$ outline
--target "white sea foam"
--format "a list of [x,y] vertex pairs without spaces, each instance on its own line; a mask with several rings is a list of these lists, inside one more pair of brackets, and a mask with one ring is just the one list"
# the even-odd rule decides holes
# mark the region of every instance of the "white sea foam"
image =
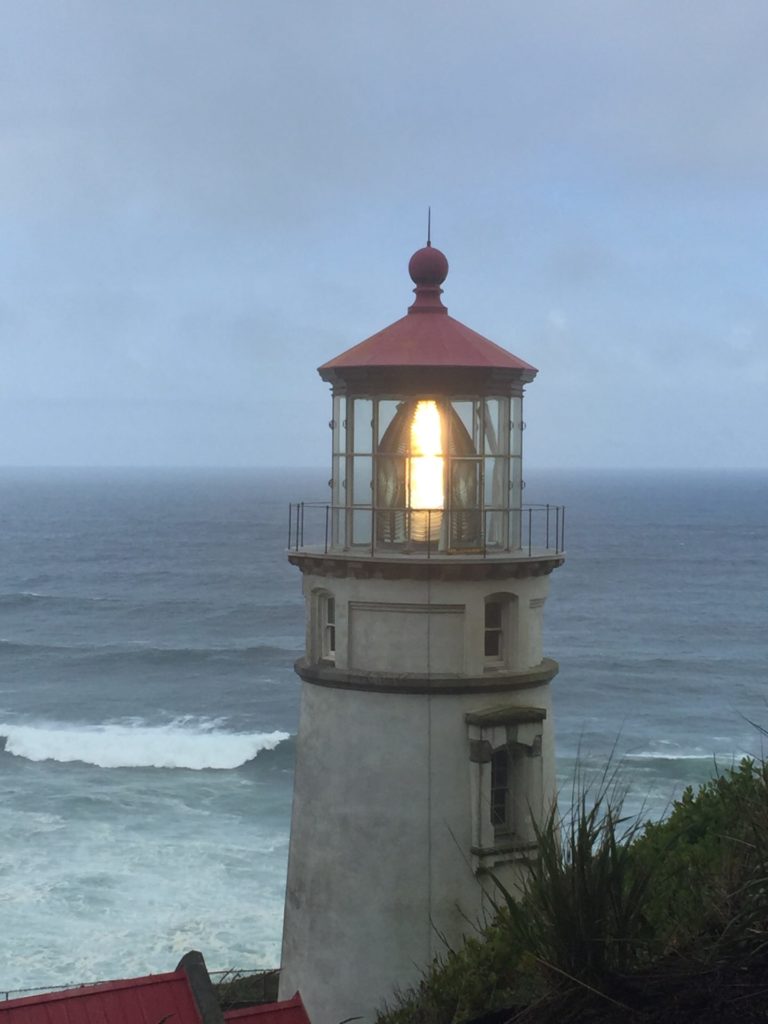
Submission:
[[680,753],[669,751],[659,751],[649,751],[633,752],[625,755],[626,760],[678,761],[703,761],[726,766],[732,763],[736,764],[744,758],[754,756],[744,753],[725,752],[720,754],[711,752],[696,752]]
[[141,767],[203,769],[234,769],[254,758],[260,751],[273,749],[281,742],[289,738],[286,732],[252,733],[229,732],[217,727],[216,721],[184,718],[159,726],[151,726],[139,721],[86,725],[40,722],[29,724],[0,723],[0,736],[6,737],[6,752],[31,761],[82,762],[104,768]]

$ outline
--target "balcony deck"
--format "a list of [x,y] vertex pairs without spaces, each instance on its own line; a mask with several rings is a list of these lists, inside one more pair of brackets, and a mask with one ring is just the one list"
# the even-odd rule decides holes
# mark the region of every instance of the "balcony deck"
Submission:
[[[472,567],[486,566],[485,575],[492,565],[505,566],[518,565],[520,573],[549,572],[565,560],[565,507],[556,505],[528,505],[513,509],[462,509],[459,515],[475,517],[476,529],[449,548],[444,539],[450,531],[447,513],[430,510],[378,509],[371,506],[336,506],[321,502],[299,502],[289,506],[288,556],[291,562],[307,569],[318,565],[320,560],[337,562],[337,572],[348,573],[365,562],[374,562],[383,569],[388,565],[393,574],[399,574],[408,566],[430,565],[446,569],[459,564],[471,573]],[[381,529],[377,530],[380,516],[388,517],[395,513],[422,516],[421,533],[432,540],[404,540],[393,542],[381,539]],[[360,538],[357,543],[343,543],[354,530]],[[448,528],[441,530],[444,515]]]

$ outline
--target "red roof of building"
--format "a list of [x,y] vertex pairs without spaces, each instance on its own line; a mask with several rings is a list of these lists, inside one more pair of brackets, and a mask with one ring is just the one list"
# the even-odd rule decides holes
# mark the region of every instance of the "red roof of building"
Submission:
[[203,1024],[224,1019],[225,1024],[311,1024],[298,991],[291,1000],[221,1012],[202,957],[195,953],[202,967],[202,974],[195,980],[182,965],[174,972],[108,982],[0,1002],[0,1024],[163,1024]]
[[311,1024],[298,991],[292,999],[274,1003],[254,1006],[236,1010],[229,1010],[224,1013],[225,1021],[235,1024]]
[[202,1021],[184,969],[175,972],[110,982],[74,989],[0,1002],[0,1024],[158,1024],[169,1017],[169,1024],[201,1024]]
[[440,298],[442,284],[448,272],[448,261],[440,251],[429,246],[416,252],[409,263],[409,272],[416,285],[416,298],[407,315],[321,366],[319,371],[323,377],[330,371],[376,367],[439,367],[513,370],[522,371],[528,380],[537,372],[534,367],[450,316]]

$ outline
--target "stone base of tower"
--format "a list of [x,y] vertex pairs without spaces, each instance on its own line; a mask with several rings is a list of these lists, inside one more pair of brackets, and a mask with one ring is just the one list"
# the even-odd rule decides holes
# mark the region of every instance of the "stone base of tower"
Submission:
[[[335,1024],[351,1016],[370,1021],[395,991],[418,982],[422,969],[493,915],[491,872],[514,889],[533,850],[533,817],[544,815],[555,793],[552,723],[548,684],[558,667],[547,659],[532,670],[504,673],[502,677],[422,681],[414,677],[358,676],[328,667],[303,685],[285,915],[280,999],[300,991],[313,1024]],[[500,792],[492,792],[493,751],[510,750],[509,806],[502,806]],[[297,668],[306,679],[314,670],[302,662]]]

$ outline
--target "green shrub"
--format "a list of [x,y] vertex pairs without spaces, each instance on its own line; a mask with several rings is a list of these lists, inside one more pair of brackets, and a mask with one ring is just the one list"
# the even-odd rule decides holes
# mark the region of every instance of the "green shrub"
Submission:
[[689,787],[664,821],[642,825],[622,817],[620,797],[607,771],[592,797],[587,786],[576,786],[571,814],[562,822],[552,815],[537,833],[538,854],[519,900],[504,892],[497,918],[481,935],[430,965],[418,987],[398,997],[393,1007],[379,1018],[380,1024],[454,1024],[496,1009],[528,1007],[524,1020],[565,1022],[590,1019],[626,1023],[637,1010],[639,1020],[702,1020],[724,1022],[764,1019],[764,995],[768,987],[768,766],[745,759],[738,767],[722,772],[695,792]]
[[736,768],[723,771],[695,792],[689,786],[663,822],[646,824],[643,834],[633,845],[632,853],[637,862],[653,870],[656,878],[647,898],[647,912],[661,945],[668,950],[698,950],[701,956],[709,955],[724,938],[734,934],[746,885],[754,890],[756,877],[765,876],[765,855],[768,850],[768,806],[765,765],[745,758]]
[[506,912],[502,910],[495,921],[477,938],[469,938],[459,950],[446,952],[429,966],[419,984],[408,990],[399,993],[379,1017],[380,1024],[448,1024],[467,1019],[497,1008],[527,1004],[534,996],[535,980],[519,968],[523,951],[514,945],[515,939],[507,925]]

